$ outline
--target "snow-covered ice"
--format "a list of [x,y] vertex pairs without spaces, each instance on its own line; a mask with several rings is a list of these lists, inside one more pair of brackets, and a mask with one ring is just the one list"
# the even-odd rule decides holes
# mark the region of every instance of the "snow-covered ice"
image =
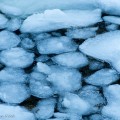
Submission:
[[86,39],[92,37],[94,37],[96,35],[96,31],[99,29],[96,27],[92,27],[90,28],[82,28],[80,29],[76,28],[68,29],[68,31],[66,33],[67,36],[71,38],[80,39]]
[[22,107],[18,106],[14,106],[2,104],[0,104],[0,114],[1,118],[0,119],[2,118],[2,120],[35,120],[34,114],[29,111],[26,109]]
[[80,115],[82,115],[86,113],[87,112],[88,112],[90,106],[88,102],[79,97],[78,95],[70,93],[69,93],[65,94],[65,96],[61,99],[63,99],[62,103],[61,103],[64,108],[66,108],[66,112],[70,113],[74,113]]
[[90,104],[90,108],[88,112],[85,114],[88,115],[92,113],[96,113],[100,112],[101,109],[105,103],[105,100],[103,96],[100,92],[100,89],[94,86],[90,85],[88,85],[84,86],[81,90],[79,90],[78,94],[82,99],[86,101]]
[[60,37],[53,37],[46,39],[38,41],[37,46],[39,53],[44,54],[58,54],[66,52],[75,51],[77,49],[78,45],[73,41],[69,38],[64,36]]
[[109,24],[111,25],[107,25],[106,28],[107,31],[114,31],[118,29],[119,27],[119,25],[115,24]]
[[55,10],[47,10],[43,13],[38,14],[34,14],[30,16],[26,19],[24,21],[21,27],[21,32],[30,33],[35,33],[42,32],[51,31],[64,28],[77,27],[84,27],[96,24],[98,22],[102,21],[101,18],[101,11],[100,9],[92,10],[72,10],[62,11],[58,9],[53,9]]
[[30,49],[34,48],[35,44],[32,40],[33,39],[25,38],[23,39],[22,39],[21,43],[21,47],[23,47],[25,49]]
[[78,70],[76,69],[71,69],[64,67],[55,66],[56,68],[56,70],[52,70],[54,71],[49,75],[48,76],[47,80],[52,84],[54,89],[56,90],[54,91],[60,92],[61,95],[63,92],[72,92],[79,89],[80,87],[81,89],[81,77],[82,77]]
[[13,19],[9,20],[6,26],[6,28],[10,31],[15,31],[19,29],[21,25],[21,19],[17,18],[11,18]]
[[60,54],[56,56],[52,57],[52,60],[56,63],[67,67],[76,68],[80,68],[86,66],[88,64],[88,60],[86,56],[79,52],[70,52],[68,53]]
[[50,68],[47,64],[40,62],[38,62],[37,65],[37,70],[42,73],[46,74],[50,74],[51,73],[51,69]]
[[29,75],[25,74],[24,70],[23,70],[19,68],[15,68],[7,67],[3,69],[0,71],[0,82],[16,83],[24,83],[28,82],[28,76]]
[[1,83],[0,86],[0,98],[3,102],[10,103],[18,104],[22,102],[28,98],[29,96],[30,98],[30,93],[28,88],[23,84],[17,84],[5,83]]
[[37,105],[34,111],[35,111],[35,115],[37,119],[41,120],[42,119],[47,119],[53,116],[55,108],[56,103],[56,99],[54,98],[47,98],[49,99],[40,100]]
[[116,69],[120,72],[120,56],[119,58],[120,52],[120,46],[119,41],[120,43],[120,31],[118,30],[116,31],[114,31],[105,33],[98,35],[94,38],[90,38],[83,43],[83,44],[79,46],[80,51],[81,51],[86,54],[95,58],[103,60],[109,63]]
[[48,82],[44,80],[40,80],[39,78],[39,80],[31,79],[30,82],[30,90],[32,95],[37,97],[40,98],[47,98],[51,97],[54,93],[53,89],[51,87]]
[[8,19],[2,14],[0,14],[0,29],[1,29],[5,28],[8,21]]
[[[5,31],[1,31],[0,34],[0,50],[8,49],[14,47],[15,47],[20,43],[20,39],[17,35],[12,32],[11,32],[4,30]],[[9,43],[8,44],[8,42],[9,42]]]
[[[65,0],[67,1],[62,0],[58,1],[59,0],[51,0],[53,1],[46,0],[42,1],[34,0],[19,0],[21,1],[16,0],[12,0],[12,2],[11,2],[8,0],[1,0],[0,3],[3,5],[1,6],[6,6],[2,8],[5,12],[6,13],[10,11],[11,12],[13,12],[15,13],[13,14],[17,13],[15,14],[20,15],[22,14],[18,14],[20,10],[25,12],[21,13],[24,15],[24,14],[27,15],[25,14],[30,14],[46,10],[47,9],[57,9],[55,8],[61,9],[65,9],[63,10],[70,9],[95,9],[97,7],[97,3],[96,0],[91,0],[87,1],[83,0]],[[13,11],[11,11],[11,9],[9,9],[10,7],[14,8]],[[16,8],[18,9],[17,12],[14,10]]]
[[32,53],[30,53],[21,48],[17,47],[16,48],[12,48],[7,50],[2,51],[0,54],[0,61],[7,66],[12,67],[16,67],[23,68],[27,67],[33,63],[34,59],[34,54]]
[[112,16],[104,16],[103,19],[106,23],[107,22],[120,25],[120,17]]
[[111,118],[115,120],[119,120],[120,118],[120,110],[119,112],[120,108],[120,93],[119,95],[120,91],[120,85],[116,84],[115,85],[111,85],[104,89],[104,94],[107,100],[107,105],[103,108],[102,113],[102,114]]
[[111,69],[103,68],[105,69],[102,69],[96,72],[90,76],[89,75],[86,79],[85,77],[85,81],[86,83],[98,86],[105,86],[117,81],[117,79],[118,81],[120,77],[119,76],[119,75],[115,70]]

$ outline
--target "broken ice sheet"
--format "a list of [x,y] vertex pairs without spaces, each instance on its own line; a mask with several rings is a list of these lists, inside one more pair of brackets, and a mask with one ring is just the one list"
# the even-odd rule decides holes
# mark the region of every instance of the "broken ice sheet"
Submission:
[[21,32],[26,33],[37,33],[42,32],[51,31],[64,28],[77,27],[85,27],[96,24],[97,22],[101,22],[101,11],[100,9],[92,10],[72,10],[62,11],[58,9],[53,9],[55,10],[45,10],[45,12],[43,13],[34,14],[30,16],[26,19],[24,21],[21,27]]
[[81,51],[85,54],[95,58],[103,60],[109,63],[119,72],[120,72],[120,43],[119,45],[120,41],[120,31],[118,30],[110,32],[109,32],[98,35],[96,37],[92,38],[90,38],[83,43],[83,44],[79,46],[80,51]]

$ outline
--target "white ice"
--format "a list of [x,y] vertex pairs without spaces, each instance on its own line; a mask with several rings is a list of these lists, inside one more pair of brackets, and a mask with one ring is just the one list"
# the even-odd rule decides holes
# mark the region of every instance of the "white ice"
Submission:
[[21,48],[17,47],[16,48],[12,48],[7,50],[2,51],[0,54],[0,61],[7,66],[12,67],[24,68],[27,67],[33,63],[34,59],[34,54],[32,53],[30,53]]
[[29,111],[26,109],[22,107],[18,106],[14,106],[2,104],[0,104],[0,116],[2,116],[2,119],[0,120],[35,120],[34,114]]
[[28,82],[28,75],[26,74],[25,73],[23,69],[17,68],[5,67],[7,68],[2,69],[0,72],[0,82],[16,83],[24,83]]
[[118,78],[120,78],[118,73],[114,70],[112,69],[111,69],[106,68],[102,69],[96,72],[90,76],[89,75],[86,79],[85,77],[85,82],[89,84],[91,84],[97,86],[104,86],[114,83],[112,82],[116,82],[116,81],[120,79]]
[[36,118],[40,120],[45,119],[45,120],[53,116],[56,103],[56,99],[54,98],[50,98],[46,99],[40,100],[35,108],[34,112],[35,110],[35,114]]
[[37,42],[37,46],[39,53],[44,54],[58,54],[66,52],[75,51],[77,49],[78,45],[73,41],[69,38],[64,36],[60,37],[52,37],[47,39],[41,40]]
[[21,21],[22,23],[21,19],[17,18],[11,18],[13,19],[9,20],[6,26],[6,30],[7,29],[10,31],[15,31],[19,29],[21,25]]
[[69,69],[65,67],[54,66],[57,68],[54,68],[54,69],[50,75],[49,74],[47,80],[51,83],[55,91],[61,94],[63,94],[65,92],[72,92],[81,88],[81,73],[76,69]]
[[116,84],[112,85],[111,85],[105,88],[104,89],[104,94],[107,100],[107,104],[104,108],[103,106],[102,114],[111,118],[115,120],[119,120],[120,118],[120,93],[119,95],[120,91],[120,85]]
[[100,59],[105,61],[109,63],[116,69],[120,72],[120,43],[119,45],[120,41],[120,31],[118,30],[116,31],[114,31],[105,33],[98,35],[94,38],[91,38],[87,40],[81,45],[79,47],[80,51],[81,51],[86,54],[97,59]]
[[52,60],[56,63],[63,66],[74,68],[80,68],[86,66],[88,64],[88,60],[86,56],[79,52],[70,52],[68,53],[60,54],[56,56],[52,57]]
[[96,31],[99,29],[96,27],[91,27],[89,28],[80,28],[82,29],[78,28],[80,29],[76,28],[68,29],[68,31],[66,33],[67,36],[71,38],[80,39],[86,39],[92,37],[94,37],[96,35]]
[[5,83],[1,83],[0,86],[0,98],[3,102],[10,103],[18,104],[24,101],[25,100],[30,97],[30,93],[28,87],[25,86],[27,85],[21,84],[15,84]]
[[102,21],[101,18],[101,11],[100,9],[92,10],[72,10],[62,11],[58,9],[53,9],[55,10],[47,10],[43,13],[34,14],[30,16],[26,19],[24,21],[21,27],[21,32],[28,33],[35,33],[42,32],[51,31],[64,28],[77,27],[84,27],[96,24],[98,22]]
[[7,17],[2,14],[0,14],[0,29],[1,29],[5,28],[8,21],[8,19],[6,18]]
[[[13,12],[14,14],[16,13],[18,15],[19,12],[16,12],[19,10],[15,11],[17,10],[14,10],[16,8],[20,10],[25,12],[21,13],[24,15],[24,14],[27,15],[25,14],[30,14],[46,10],[47,9],[57,9],[55,8],[62,9],[66,9],[64,10],[69,9],[95,9],[97,6],[96,0],[91,0],[87,1],[83,0],[64,0],[66,1],[62,0],[58,1],[59,0],[51,0],[53,1],[46,0],[42,1],[34,0],[19,0],[21,1],[16,0],[12,0],[12,2],[11,2],[8,0],[1,0],[0,3],[3,5],[1,6],[5,6],[7,7],[2,7],[2,11],[3,9],[7,14],[7,12],[11,12],[9,11]],[[10,11],[12,10],[8,8],[11,8],[9,7],[14,8],[13,10],[14,11]]]
[[14,47],[15,47],[20,43],[20,39],[17,35],[12,32],[4,30],[5,31],[1,31],[0,34],[0,50],[8,49]]

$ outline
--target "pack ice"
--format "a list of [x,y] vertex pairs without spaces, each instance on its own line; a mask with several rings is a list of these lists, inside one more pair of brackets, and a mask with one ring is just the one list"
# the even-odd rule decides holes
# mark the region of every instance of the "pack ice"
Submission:
[[97,59],[100,59],[105,61],[111,64],[116,70],[120,72],[120,56],[119,58],[120,46],[119,44],[120,40],[120,32],[118,29],[117,31],[109,32],[99,35],[94,38],[91,38],[87,40],[81,45],[79,47],[80,51],[81,51],[87,55],[88,55]]

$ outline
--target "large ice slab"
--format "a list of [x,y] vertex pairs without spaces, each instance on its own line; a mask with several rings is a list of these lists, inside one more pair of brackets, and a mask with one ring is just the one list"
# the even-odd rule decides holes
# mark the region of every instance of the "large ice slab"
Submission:
[[30,33],[33,32],[33,33],[49,31],[65,28],[76,27],[84,27],[92,25],[97,23],[98,22],[102,21],[101,18],[101,11],[100,9],[92,10],[70,10],[62,11],[58,9],[55,9],[51,10],[47,10],[43,13],[34,14],[30,16],[26,19],[24,21],[21,27],[21,31],[26,33]]
[[[83,0],[59,0],[61,1],[55,0],[50,1],[48,0],[41,1],[35,0],[19,0],[21,1],[16,0],[12,0],[12,2],[11,2],[8,0],[1,0],[0,2],[2,5],[2,9],[4,10],[4,6],[9,6],[8,8],[6,7],[5,7],[6,9],[5,10],[9,12],[10,11],[9,8],[11,7],[15,8],[14,9],[16,8],[22,11],[24,15],[25,14],[30,14],[35,13],[41,11],[43,11],[47,9],[57,9],[55,8],[62,9],[92,9],[96,8],[96,0],[91,0],[87,1]],[[13,13],[17,13],[19,12],[13,11]]]
[[0,14],[0,29],[1,29],[5,28],[8,21],[8,19],[6,18],[7,17],[2,14]]
[[2,104],[0,104],[0,115],[2,116],[2,120],[35,120],[34,114],[32,113],[26,109],[22,107],[18,106],[14,106]]
[[79,49],[81,49],[79,50],[86,54],[95,58],[103,60],[109,63],[116,69],[120,72],[120,43],[119,45],[120,41],[120,31],[118,30],[119,31],[115,31],[106,33],[99,35],[94,38],[91,38],[87,40],[81,45],[80,45]]

